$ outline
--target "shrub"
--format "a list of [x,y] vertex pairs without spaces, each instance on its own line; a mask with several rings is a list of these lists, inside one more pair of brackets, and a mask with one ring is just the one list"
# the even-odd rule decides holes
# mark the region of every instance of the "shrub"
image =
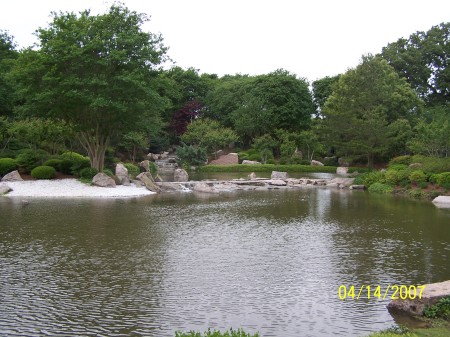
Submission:
[[385,181],[385,173],[384,173],[380,171],[374,171],[366,173],[364,180],[364,185],[369,186],[377,182],[382,183],[386,182]]
[[0,176],[2,176],[16,169],[16,162],[14,159],[10,158],[1,158],[0,161]]
[[399,176],[396,170],[393,170],[389,169],[389,170],[385,172],[385,180],[387,184],[396,186],[395,185],[399,184],[400,180],[399,181]]
[[388,166],[389,170],[394,171],[396,171],[408,169],[408,165],[400,164],[393,164],[395,165],[390,165]]
[[49,159],[51,160],[47,160],[44,164],[44,166],[50,166],[54,168],[55,168],[56,171],[62,172],[61,165],[62,167],[63,160],[59,159]]
[[448,185],[450,185],[450,172],[445,172],[443,173],[435,174],[431,175],[429,179],[430,181],[431,182],[437,185],[444,187]]
[[[64,164],[64,173],[80,174],[78,173],[84,168],[89,168],[90,166],[90,162],[89,158],[75,152],[69,152],[71,151],[63,153],[59,157],[59,159],[61,159],[66,162]],[[67,172],[68,166],[70,161],[70,167],[69,172]]]
[[368,187],[369,192],[373,193],[388,194],[393,192],[393,187],[382,183],[376,182],[372,184]]
[[207,160],[207,156],[205,148],[200,147],[190,146],[185,145],[178,148],[176,154],[180,160],[180,164],[185,167],[194,166],[200,166],[204,165]]
[[421,190],[417,189],[413,189],[408,192],[408,193],[411,198],[418,199],[422,199],[420,198],[424,197],[424,193]]
[[412,157],[412,162],[417,163],[421,163],[422,165],[421,169],[425,172],[435,173],[439,173],[446,172],[450,171],[450,157],[444,158],[432,157],[428,157],[420,155],[417,155]]
[[111,169],[105,168],[104,170],[103,168],[103,173],[104,173],[110,177],[113,177],[114,175],[113,171]]
[[122,164],[127,168],[129,174],[132,179],[135,179],[138,174],[139,176],[140,170],[141,169],[137,166],[131,163],[124,163],[126,164]]
[[88,179],[92,179],[98,172],[97,169],[89,167],[88,168],[84,168],[79,171],[79,174],[80,178],[88,180]]
[[418,183],[418,186],[422,189],[426,189],[428,187],[428,183],[426,182],[422,182]]
[[413,162],[413,161],[412,157],[408,155],[403,155],[405,156],[399,156],[394,158],[390,160],[389,164],[389,168],[391,165],[400,164],[405,165],[407,166]]
[[431,306],[427,306],[424,310],[424,316],[428,318],[438,318],[449,319],[450,317],[450,296],[446,296],[446,297],[441,298],[436,304]]
[[36,166],[31,172],[31,176],[36,179],[53,179],[56,175],[56,169],[50,166]]
[[416,183],[426,182],[427,180],[427,176],[423,171],[419,170],[415,170],[410,173],[409,178],[410,181]]
[[29,173],[33,169],[38,166],[42,165],[48,159],[50,155],[46,151],[42,150],[37,150],[25,149],[27,150],[22,150],[16,158],[16,161],[20,168],[23,173]]

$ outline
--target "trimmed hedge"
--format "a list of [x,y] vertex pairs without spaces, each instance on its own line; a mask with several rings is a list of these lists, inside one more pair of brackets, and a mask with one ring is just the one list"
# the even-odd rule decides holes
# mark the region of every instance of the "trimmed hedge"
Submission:
[[50,166],[37,166],[39,167],[35,167],[31,172],[31,176],[36,179],[53,179],[56,175],[56,169]]
[[46,166],[50,166],[54,168],[58,171],[62,173],[61,168],[63,161],[64,160],[58,159],[52,159],[48,160],[42,165]]
[[63,173],[70,174],[75,174],[79,175],[80,171],[85,168],[89,168],[90,166],[90,162],[89,158],[75,152],[71,152],[69,151],[64,153],[59,156],[59,159],[63,160],[63,163],[61,165],[61,169]]
[[299,165],[285,165],[269,164],[247,165],[237,164],[239,165],[210,165],[204,166],[199,168],[199,172],[269,172],[273,171],[294,172],[302,172],[325,173],[336,173],[336,167],[332,166],[321,166]]
[[16,168],[16,162],[14,159],[10,158],[1,158],[0,161],[0,176],[2,176],[6,174],[15,170]]

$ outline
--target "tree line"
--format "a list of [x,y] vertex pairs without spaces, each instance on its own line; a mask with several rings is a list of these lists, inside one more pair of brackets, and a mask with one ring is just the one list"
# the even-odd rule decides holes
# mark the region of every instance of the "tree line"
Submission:
[[175,66],[167,70],[161,66],[168,60],[168,50],[161,35],[143,31],[142,26],[150,18],[116,3],[103,14],[93,15],[88,11],[77,13],[54,13],[51,24],[36,31],[39,42],[36,46],[19,50],[8,32],[0,31],[0,157],[14,157],[24,149],[40,150],[53,155],[68,149],[88,154],[92,168],[102,171],[107,156],[118,156],[131,161],[139,160],[147,151],[158,152],[165,150],[172,144],[181,144],[185,151],[188,147],[198,154],[213,153],[231,143],[263,162],[278,160],[284,163],[294,163],[314,159],[345,157],[347,161],[372,166],[375,161],[386,161],[398,155],[413,154],[448,157],[450,144],[450,112],[449,108],[450,78],[447,66],[450,52],[449,39],[450,23],[442,23],[425,32],[418,32],[387,45],[378,55],[363,55],[360,64],[343,74],[322,78],[311,83],[284,69],[279,69],[267,74],[253,76],[238,74],[221,76],[202,73],[194,68],[185,69]]

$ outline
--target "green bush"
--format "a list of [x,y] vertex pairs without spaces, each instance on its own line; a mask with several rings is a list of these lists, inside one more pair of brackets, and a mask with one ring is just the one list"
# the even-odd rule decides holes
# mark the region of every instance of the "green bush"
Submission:
[[408,192],[409,197],[416,199],[420,199],[424,197],[425,194],[419,189],[413,189]]
[[393,192],[393,187],[382,183],[376,182],[372,184],[371,184],[368,189],[369,192],[373,193],[388,194]]
[[92,179],[98,172],[98,170],[94,168],[88,167],[89,168],[84,168],[79,171],[79,174],[80,178],[88,180],[88,179]]
[[413,162],[413,161],[412,157],[408,155],[403,155],[405,156],[399,156],[394,158],[389,161],[389,167],[391,167],[393,165],[400,164],[405,165],[407,166]]
[[62,172],[61,165],[62,167],[63,160],[59,159],[48,159],[44,164],[44,166],[50,166],[54,168],[55,168],[56,171]]
[[[69,174],[78,174],[79,176],[79,172],[84,168],[89,168],[90,166],[90,162],[89,158],[75,152],[71,152],[69,151],[64,153],[59,156],[59,159],[63,160],[64,162],[62,169],[63,170],[64,169],[63,173]],[[69,166],[69,161],[70,163],[70,169]]]
[[365,174],[364,183],[364,185],[369,186],[375,183],[385,183],[385,173],[380,171],[373,171]]
[[2,176],[6,174],[15,170],[16,168],[16,162],[14,159],[10,158],[1,158],[0,161],[0,176]]
[[425,172],[436,173],[449,172],[450,170],[450,157],[444,158],[432,157],[428,157],[420,155],[416,155],[412,157],[412,162],[422,164],[422,165],[421,169]]
[[129,174],[132,179],[135,179],[138,174],[139,176],[140,170],[141,169],[137,166],[131,163],[124,163],[126,164],[122,164],[127,168]]
[[188,333],[179,331],[175,332],[175,337],[259,337],[259,333],[252,334],[244,332],[244,330],[240,329],[236,330],[230,329],[229,331],[225,331],[224,333],[221,332],[216,330],[212,331],[209,329],[203,333],[193,331],[187,332]]
[[19,166],[21,171],[25,173],[29,173],[34,168],[38,166],[43,165],[43,163],[49,159],[50,155],[46,151],[42,150],[35,150],[28,149],[24,150],[21,150],[17,157],[16,156],[16,161]]
[[396,170],[392,170],[390,169],[385,172],[385,182],[390,185],[394,185],[392,186],[398,185],[400,181],[399,178],[398,172]]
[[114,175],[113,171],[111,169],[105,168],[103,169],[103,173],[104,173],[110,177],[113,177]]
[[409,176],[409,180],[414,183],[419,183],[426,182],[428,178],[426,174],[423,171],[419,170],[415,170],[411,172]]
[[424,189],[426,189],[428,187],[428,183],[426,182],[422,182],[418,183],[419,188]]
[[207,160],[207,154],[205,149],[201,147],[197,147],[189,145],[189,146],[185,145],[178,148],[176,154],[180,161],[181,166],[185,167],[196,166],[200,166],[204,165]]
[[53,179],[56,175],[56,169],[50,166],[36,166],[31,172],[31,176],[36,179]]
[[450,172],[442,172],[444,173],[435,174],[431,175],[429,179],[430,181],[431,182],[437,185],[444,187],[448,185],[450,185]]
[[400,164],[393,164],[395,165],[390,165],[388,166],[389,170],[394,171],[396,171],[408,169],[408,165]]
[[446,297],[441,298],[436,304],[431,306],[427,306],[424,310],[424,316],[428,318],[437,318],[450,319],[450,296],[446,296]]

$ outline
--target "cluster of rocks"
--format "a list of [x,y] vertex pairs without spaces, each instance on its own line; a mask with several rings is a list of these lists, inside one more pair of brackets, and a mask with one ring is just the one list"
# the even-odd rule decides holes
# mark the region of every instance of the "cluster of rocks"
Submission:
[[230,192],[240,190],[263,190],[285,188],[296,188],[308,186],[323,187],[330,187],[354,189],[365,189],[365,185],[353,185],[354,178],[315,179],[311,178],[289,178],[287,172],[283,172],[273,171],[270,179],[266,178],[258,178],[254,172],[250,173],[247,179],[236,179],[229,181],[208,180],[200,181],[156,182],[156,185],[160,187],[162,191],[183,191],[190,190],[196,192],[211,193]]

